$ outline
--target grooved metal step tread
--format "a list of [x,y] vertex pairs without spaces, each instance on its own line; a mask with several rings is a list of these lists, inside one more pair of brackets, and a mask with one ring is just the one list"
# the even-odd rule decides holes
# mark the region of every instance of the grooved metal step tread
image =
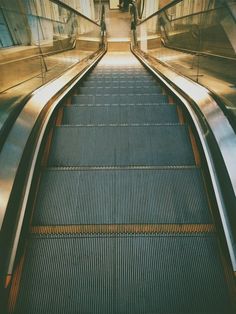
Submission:
[[145,73],[149,73],[142,65],[134,66],[136,65],[128,66],[130,65],[124,66],[116,66],[112,65],[108,67],[106,66],[97,65],[92,71],[92,73],[99,72],[112,72],[110,73],[118,72],[118,73],[122,72],[124,73],[129,72],[133,73],[133,71],[138,72]]
[[193,169],[165,170],[98,170],[86,171],[46,170],[42,176],[39,188],[33,220],[33,225],[63,225],[86,224],[155,224],[165,223],[172,224],[198,224],[209,223],[212,221],[205,192],[200,169],[194,168]]
[[145,70],[141,69],[121,69],[118,69],[114,70],[94,70],[88,74],[92,76],[95,75],[108,75],[113,76],[122,75],[120,76],[125,75],[132,76],[136,75],[145,76],[152,76],[150,73]]
[[141,74],[143,75],[132,73],[123,73],[125,74],[119,73],[118,75],[118,73],[113,75],[109,74],[91,74],[87,77],[86,78],[87,80],[92,79],[92,80],[107,79],[122,79],[133,80],[133,79],[137,81],[145,79],[155,80],[154,79],[150,74]]
[[141,77],[145,77],[152,78],[154,77],[149,73],[144,71],[137,70],[133,70],[135,71],[96,71],[98,72],[93,71],[88,74],[87,78],[94,77],[92,76],[99,77],[123,77],[132,78],[137,76]]
[[138,123],[178,123],[178,118],[176,110],[176,106],[171,106],[162,105],[158,106],[118,106],[114,107],[110,106],[92,106],[80,107],[72,106],[64,108],[62,124],[115,124]]
[[149,87],[153,87],[160,88],[160,85],[155,81],[147,81],[139,82],[126,80],[114,81],[109,80],[103,81],[105,80],[99,81],[85,81],[85,80],[81,82],[79,86],[84,87],[104,87],[102,88],[111,87],[124,87],[133,88],[131,87],[138,88]]
[[72,99],[72,104],[121,104],[121,103],[125,104],[129,104],[129,103],[133,104],[137,103],[141,104],[148,103],[160,103],[160,104],[169,102],[168,101],[168,96],[164,95],[156,94],[128,94],[126,95],[119,94],[115,95],[96,95],[98,96],[92,95],[81,95],[73,96]]
[[146,94],[162,94],[161,89],[161,88],[157,86],[153,86],[149,87],[150,86],[140,88],[140,86],[138,87],[131,87],[127,86],[122,87],[116,86],[115,84],[111,87],[97,87],[99,86],[93,87],[79,87],[78,90],[78,96],[79,94],[88,95],[100,95],[113,94],[117,95],[119,94],[123,95],[128,94],[141,94],[139,93]]
[[130,64],[125,63],[125,64],[107,64],[98,63],[98,65],[93,69],[98,70],[104,70],[109,69],[113,70],[118,69],[130,69],[130,70],[134,68],[135,69],[141,69],[145,70],[144,66],[140,63]]
[[146,81],[151,82],[149,81],[156,82],[157,82],[157,79],[152,76],[148,75],[118,75],[114,76],[110,75],[96,75],[90,74],[92,75],[85,76],[85,78],[84,79],[88,81],[96,81],[103,80],[107,81],[112,80],[118,80],[134,81],[138,82],[142,81]]
[[138,236],[55,236],[41,236],[30,237],[20,284],[19,295],[16,303],[15,314],[37,314],[41,313],[60,314],[68,313],[135,314],[159,314],[168,313],[181,314],[185,313],[191,314],[202,313],[213,314],[232,313],[230,306],[230,301],[221,263],[218,255],[216,239],[211,235],[189,236],[158,236],[154,235]]
[[145,86],[149,86],[149,84],[157,84],[157,81],[153,78],[146,77],[142,78],[133,77],[132,79],[127,78],[123,77],[117,78],[119,77],[107,78],[105,77],[100,79],[92,77],[88,79],[85,78],[81,83],[83,84],[83,83],[87,84],[90,83],[92,84],[100,82],[107,83],[109,84],[109,82],[115,84],[121,84],[126,83],[128,87],[129,86],[134,85],[138,85],[142,84]]
[[92,71],[91,73],[128,73],[126,72],[131,73],[137,72],[138,73],[145,74],[149,73],[150,74],[143,66],[137,66],[139,67],[134,66],[130,67],[129,66],[125,67],[108,67],[110,68],[100,67],[96,66]]
[[124,103],[100,104],[72,104],[65,106],[68,107],[114,107],[127,107],[131,106],[136,107],[141,106],[139,107],[154,106],[172,106],[172,104],[170,104],[167,102],[164,102],[160,103],[144,103],[146,104],[140,103]]
[[114,166],[137,165],[194,165],[195,163],[187,128],[184,126],[172,126],[124,127],[88,127],[64,126],[55,128],[49,158],[49,166]]

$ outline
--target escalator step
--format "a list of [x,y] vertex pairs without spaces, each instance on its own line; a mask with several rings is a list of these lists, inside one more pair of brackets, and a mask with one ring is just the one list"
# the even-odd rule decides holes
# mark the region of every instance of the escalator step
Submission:
[[44,172],[39,189],[33,220],[33,225],[57,225],[90,224],[157,224],[155,223],[168,224],[197,224],[210,223],[211,219],[200,170],[195,168],[184,169],[146,170],[88,170],[84,171],[72,170],[68,171],[64,170],[56,170],[56,168]]
[[124,73],[122,74],[129,73],[146,74],[150,73],[143,67],[141,66],[139,67],[113,67],[109,68],[101,67],[96,67],[92,70],[92,74],[108,73]]
[[90,71],[90,75],[98,75],[96,76],[102,75],[119,76],[127,75],[128,76],[132,76],[136,75],[141,76],[148,76],[152,77],[152,75],[145,70],[143,69],[136,69],[130,70],[132,69],[123,69],[105,70],[101,70],[103,69],[97,70],[96,69],[91,72]]
[[213,314],[231,313],[230,301],[221,263],[217,250],[217,243],[213,235],[172,235],[166,236],[154,235],[91,236],[87,235],[81,236],[75,234],[64,236],[55,235],[51,236],[32,236],[29,242],[20,284],[19,295],[14,314],[63,313],[140,314],[164,314],[202,313]]
[[87,95],[81,95],[73,96],[72,99],[72,104],[135,104],[156,103],[160,103],[158,104],[167,103],[168,101],[168,96],[155,93],[156,94],[130,94],[124,95],[120,94],[114,95],[105,95],[101,96]]
[[117,166],[140,165],[157,165],[161,166],[174,165],[194,165],[194,158],[188,134],[187,128],[182,125],[173,125],[169,126],[161,125],[162,126],[136,127],[127,126],[123,127],[112,127],[108,126],[102,127],[81,127],[71,126],[55,127],[49,159],[49,166]]
[[84,80],[89,81],[97,81],[97,82],[101,80],[106,81],[120,81],[137,82],[144,82],[142,81],[151,82],[157,82],[157,80],[153,77],[149,75],[137,76],[139,75],[128,76],[124,75],[118,76],[113,76],[113,77],[108,75],[103,77],[98,75],[97,76],[91,75],[89,75],[85,77]]
[[130,64],[130,65],[126,63],[125,65],[107,64],[98,63],[98,65],[94,68],[95,72],[97,69],[98,71],[105,70],[113,71],[118,70],[126,70],[132,71],[132,69],[137,70],[145,70],[144,66],[139,63],[134,64]]
[[162,92],[160,87],[156,86],[150,86],[152,87],[146,86],[141,87],[143,88],[137,87],[128,87],[130,86],[122,87],[118,87],[115,86],[111,87],[80,87],[78,90],[78,94],[89,95],[97,95],[116,94],[138,94],[142,91],[142,94],[161,94]]
[[82,107],[76,106],[72,106],[64,108],[63,120],[62,124],[84,124],[82,125],[91,124],[118,124],[141,123],[178,123],[178,118],[175,106],[169,106],[163,105],[157,106],[156,104],[152,106],[99,106],[101,107],[91,106]]
[[155,79],[149,74],[138,75],[131,73],[126,73],[124,74],[113,74],[115,75],[107,74],[89,74],[91,75],[85,78],[87,79],[96,80],[100,80],[106,79],[110,80],[117,79],[121,79],[134,80],[139,81],[144,79],[153,80]]
[[80,86],[95,87],[115,87],[133,87],[138,88],[142,91],[142,87],[154,87],[158,88],[161,86],[155,81],[144,81],[140,82],[124,80],[119,80],[113,81],[109,80],[95,81],[87,80],[89,81],[83,80],[80,84]]

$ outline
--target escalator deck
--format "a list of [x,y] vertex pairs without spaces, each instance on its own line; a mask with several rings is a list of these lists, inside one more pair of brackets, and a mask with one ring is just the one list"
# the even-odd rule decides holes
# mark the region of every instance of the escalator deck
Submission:
[[200,164],[196,161],[188,124],[180,123],[178,106],[172,103],[156,79],[139,64],[128,66],[106,66],[102,61],[80,83],[70,105],[65,105],[61,125],[54,127],[47,166],[42,172],[37,193],[30,230],[25,251],[15,272],[9,298],[9,313],[55,313],[150,314],[233,313],[229,279],[223,263]]

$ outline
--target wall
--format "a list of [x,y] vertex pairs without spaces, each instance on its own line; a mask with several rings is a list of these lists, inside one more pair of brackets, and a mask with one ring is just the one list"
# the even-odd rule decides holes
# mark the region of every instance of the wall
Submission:
[[84,15],[88,17],[93,20],[95,19],[94,1],[95,0],[60,0],[63,2],[80,12]]
[[160,2],[159,4],[159,0],[146,0],[145,3],[143,15],[143,18],[145,18],[151,15],[156,12],[159,8]]

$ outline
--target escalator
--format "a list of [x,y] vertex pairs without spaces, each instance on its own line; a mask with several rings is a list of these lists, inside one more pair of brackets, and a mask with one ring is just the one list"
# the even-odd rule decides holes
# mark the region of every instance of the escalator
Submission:
[[206,313],[210,314],[234,313],[233,279],[228,259],[224,257],[222,243],[215,212],[211,202],[203,168],[204,159],[198,149],[191,124],[181,105],[166,88],[128,52],[125,57],[132,61],[130,66],[120,63],[117,56],[117,65],[109,64],[109,52],[80,82],[59,109],[55,123],[45,145],[40,176],[36,180],[37,191],[31,206],[32,215],[27,237],[18,253],[18,263],[14,273],[8,301],[8,313],[110,313],[140,313],[145,314],[156,313]]

